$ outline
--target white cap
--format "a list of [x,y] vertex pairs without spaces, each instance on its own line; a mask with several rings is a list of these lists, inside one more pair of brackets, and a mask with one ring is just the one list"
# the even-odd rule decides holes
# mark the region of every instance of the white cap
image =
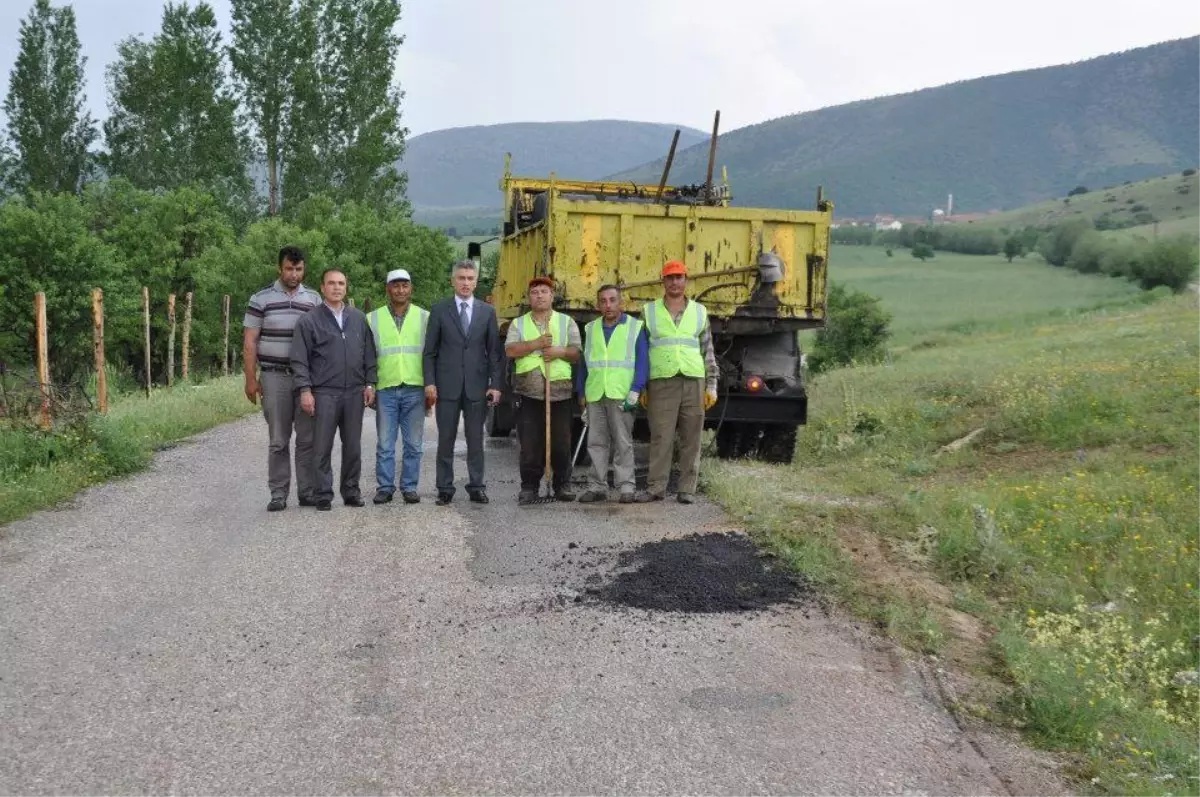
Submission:
[[398,280],[412,281],[408,271],[404,269],[395,269],[387,273],[386,282],[389,283]]

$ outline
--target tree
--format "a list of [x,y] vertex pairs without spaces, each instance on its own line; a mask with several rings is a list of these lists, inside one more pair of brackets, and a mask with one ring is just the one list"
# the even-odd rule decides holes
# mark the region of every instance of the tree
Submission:
[[1037,246],[1038,253],[1050,264],[1056,266],[1061,266],[1065,265],[1078,239],[1086,232],[1094,228],[1088,219],[1074,219],[1051,228],[1039,238]]
[[1024,252],[1024,246],[1020,234],[1014,233],[1006,238],[1003,251],[1004,255],[1010,264],[1014,258],[1023,256]]
[[286,124],[291,116],[294,77],[301,53],[295,42],[297,13],[294,0],[235,0],[232,4],[232,45],[229,52],[235,82],[240,98],[257,134],[257,148],[265,157],[268,187],[268,214],[273,216],[278,212],[280,172]]
[[913,257],[922,261],[923,262],[934,257],[934,250],[928,243],[915,243],[911,252]]
[[110,116],[103,126],[108,149],[103,162],[110,175],[127,177],[134,186],[147,189],[171,189],[196,183],[212,191],[225,206],[240,213],[248,212],[251,199],[251,185],[247,174],[248,142],[237,116],[237,101],[226,82],[220,34],[213,9],[203,1],[191,9],[186,3],[168,3],[164,8],[161,31],[148,43],[132,37],[118,44],[118,60],[108,66]]
[[378,209],[404,204],[405,175],[396,171],[395,164],[403,155],[406,130],[400,124],[400,104],[404,94],[393,81],[396,56],[404,38],[392,32],[400,16],[399,0],[301,0],[296,19],[295,38],[300,51],[314,53],[297,67],[294,78],[294,99],[285,149],[283,185],[285,204],[326,192],[339,201],[357,200]]
[[73,192],[80,191],[89,167],[88,148],[97,135],[94,122],[84,107],[84,67],[86,60],[81,54],[74,11],[70,6],[55,8],[46,0],[35,0],[34,5],[20,26],[18,58],[10,74],[10,83],[4,106],[8,121],[8,132],[16,151],[6,170],[10,187],[22,191]]

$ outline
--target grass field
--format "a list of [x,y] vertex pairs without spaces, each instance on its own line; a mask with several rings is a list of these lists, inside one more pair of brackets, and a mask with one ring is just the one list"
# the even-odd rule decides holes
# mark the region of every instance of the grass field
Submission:
[[1033,741],[1067,753],[1082,791],[1128,794],[1189,794],[1198,792],[1196,671],[1200,663],[1197,576],[1200,389],[1197,294],[1142,293],[1109,278],[1080,276],[1041,264],[1010,267],[999,258],[939,257],[929,263],[840,249],[831,258],[831,277],[880,296],[897,321],[898,342],[890,364],[834,371],[816,378],[810,386],[810,416],[791,466],[705,461],[705,487],[771,549],[848,606],[915,650],[934,653],[972,675],[977,688],[958,708],[1024,728]]
[[149,400],[141,394],[129,394],[115,399],[107,416],[80,417],[76,422],[49,434],[34,431],[0,428],[0,525],[66,500],[84,488],[144,469],[155,449],[255,411],[242,392],[242,380],[240,376],[155,391]]
[[899,250],[889,259],[884,248],[835,245],[830,256],[830,280],[879,297],[893,317],[894,348],[901,351],[916,345],[927,345],[945,336],[984,330],[1020,330],[1041,319],[1125,304],[1143,292],[1128,280],[1103,278],[1047,266],[1037,255],[1007,263],[1002,256],[983,257],[941,252],[925,263],[913,259],[907,252]]
[[1140,235],[1149,237],[1200,232],[1200,175],[1175,173],[1149,180],[1106,188],[1094,186],[1085,194],[1055,199],[992,215],[970,223],[979,226],[1015,230],[1026,226],[1043,227],[1082,217],[1094,221],[1104,219],[1121,224],[1132,222],[1139,213],[1148,214],[1158,221],[1110,231],[1114,235]]

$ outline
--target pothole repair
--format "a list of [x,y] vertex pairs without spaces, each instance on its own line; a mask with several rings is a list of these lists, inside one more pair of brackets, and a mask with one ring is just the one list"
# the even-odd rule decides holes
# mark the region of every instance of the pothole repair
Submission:
[[791,602],[812,594],[810,587],[767,555],[761,553],[746,536],[730,533],[711,533],[649,543],[619,554],[616,572],[604,585],[587,588],[586,592],[590,599],[615,606],[669,612],[692,613],[720,613],[753,611]]

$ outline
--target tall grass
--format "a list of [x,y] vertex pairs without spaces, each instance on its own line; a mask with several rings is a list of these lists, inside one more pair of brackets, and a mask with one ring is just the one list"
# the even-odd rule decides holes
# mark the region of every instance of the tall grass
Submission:
[[0,427],[0,523],[5,523],[67,499],[85,487],[138,471],[147,465],[154,451],[161,446],[255,411],[245,398],[240,377],[229,377],[195,385],[182,385],[170,390],[156,390],[149,399],[137,392],[116,397],[107,416],[81,415],[59,424],[50,432]]
[[[998,707],[1042,744],[1081,752],[1084,788],[1107,793],[1195,793],[1200,786],[1196,752],[1200,617],[1197,570],[1200,563],[1200,389],[1197,296],[1129,295],[1126,284],[1038,267],[1041,281],[1029,281],[1023,271],[982,258],[943,267],[941,284],[920,264],[907,264],[882,285],[866,277],[883,266],[863,263],[845,269],[848,283],[881,294],[908,344],[886,365],[832,371],[810,385],[810,425],[802,430],[792,466],[711,462],[705,469],[713,490],[772,545],[795,553],[790,560],[802,570],[815,561],[819,578],[843,594],[870,592],[877,574],[853,565],[850,531],[871,533],[891,562],[893,582],[917,577],[939,580],[950,599],[925,598],[952,644],[951,610],[975,614],[989,631],[985,651],[1010,685],[1009,696]],[[979,430],[972,444],[950,452],[942,447]],[[928,650],[910,624],[904,641]],[[887,609],[877,606],[867,614],[885,618]]]

